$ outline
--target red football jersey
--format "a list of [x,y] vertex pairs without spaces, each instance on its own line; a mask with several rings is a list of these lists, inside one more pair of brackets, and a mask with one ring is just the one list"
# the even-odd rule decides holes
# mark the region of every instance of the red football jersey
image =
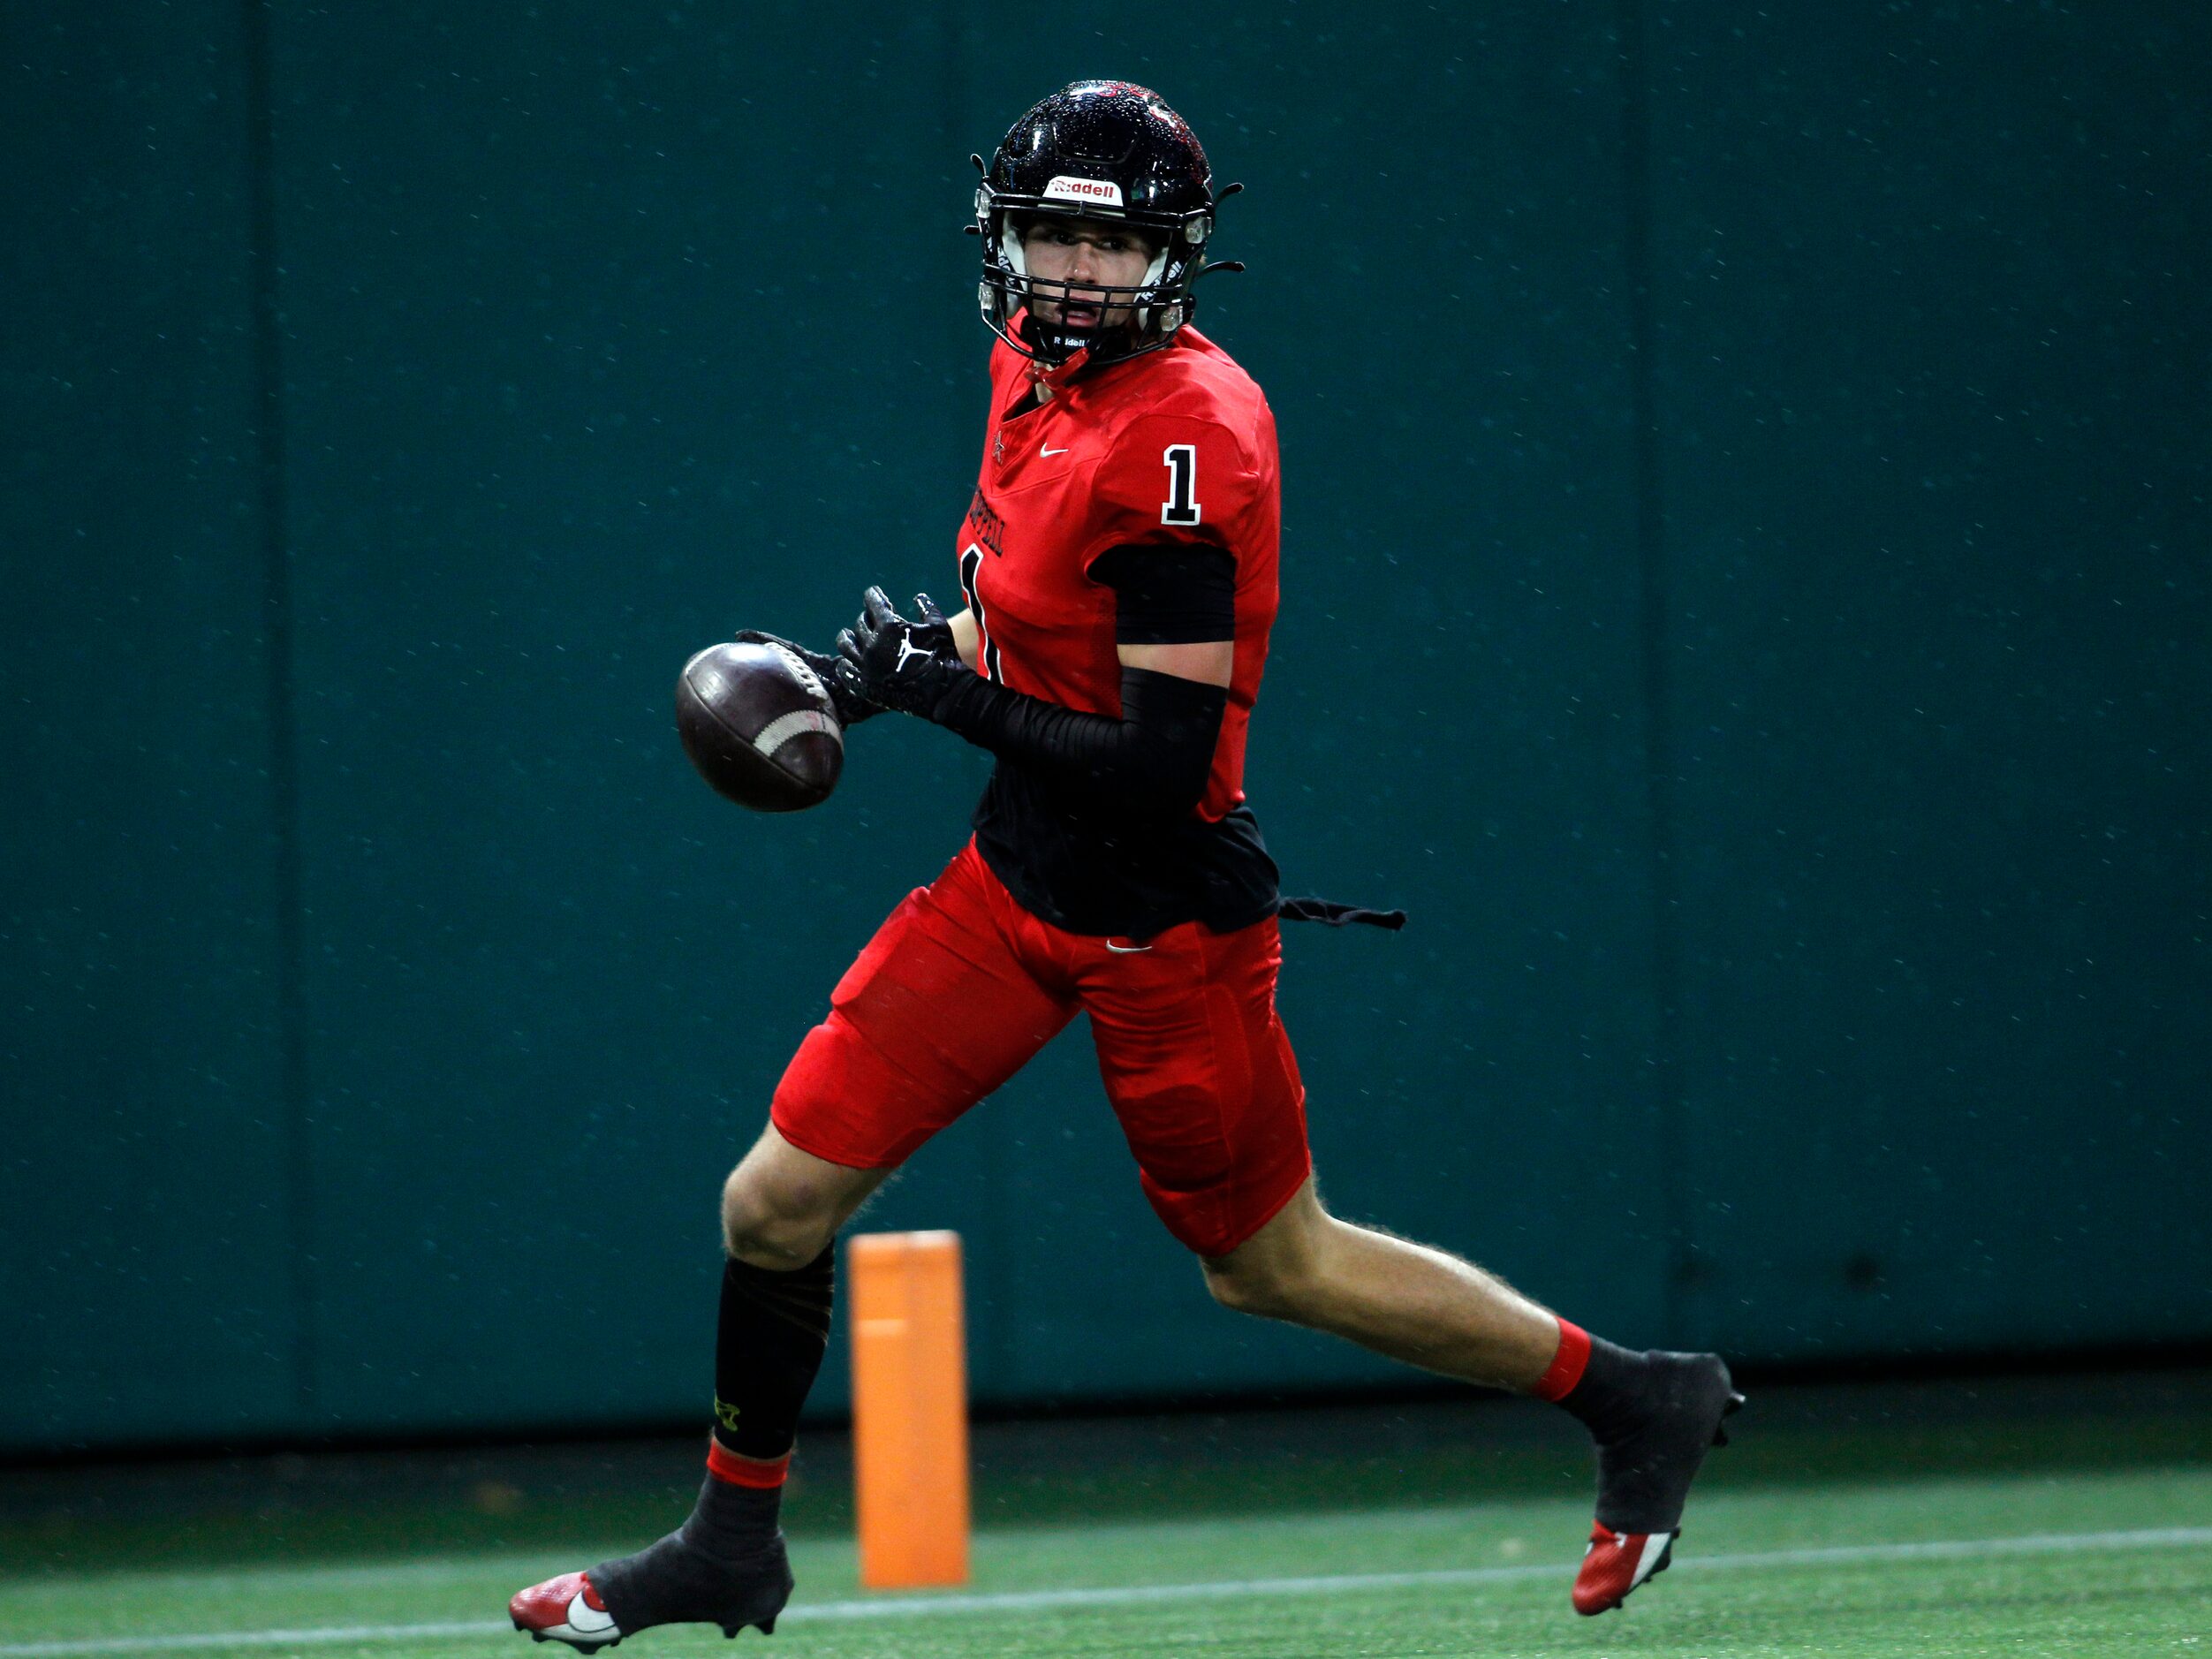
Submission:
[[1236,561],[1233,679],[1200,815],[1215,822],[1241,801],[1246,735],[1278,604],[1279,472],[1274,418],[1258,386],[1224,352],[1188,326],[1167,346],[1087,374],[1048,375],[1054,394],[1041,405],[1029,405],[1033,364],[1000,341],[991,354],[992,406],[978,483],[958,544],[961,587],[979,625],[979,670],[1016,690],[1085,712],[1120,716],[1115,590],[1091,577],[1092,564],[1114,547],[1189,542],[1225,549]]

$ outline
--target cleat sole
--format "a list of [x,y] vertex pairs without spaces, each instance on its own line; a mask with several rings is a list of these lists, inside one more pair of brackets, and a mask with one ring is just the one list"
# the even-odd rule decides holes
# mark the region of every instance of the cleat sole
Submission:
[[534,1642],[542,1643],[556,1640],[564,1641],[580,1653],[590,1655],[620,1644],[621,1638],[617,1637],[610,1641],[586,1643],[565,1638],[557,1638],[542,1630],[531,1628],[517,1618],[513,1626],[519,1632],[526,1632]]

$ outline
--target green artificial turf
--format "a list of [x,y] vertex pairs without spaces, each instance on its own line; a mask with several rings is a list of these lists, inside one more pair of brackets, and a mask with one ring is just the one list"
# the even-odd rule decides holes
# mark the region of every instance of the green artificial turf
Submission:
[[[701,1474],[699,1436],[668,1441],[110,1464],[0,1473],[0,1585],[13,1577],[135,1568],[562,1554],[657,1536],[686,1511]],[[982,1425],[974,1433],[975,1517],[987,1531],[1071,1523],[1307,1515],[1347,1511],[1452,1508],[1476,1498],[1587,1501],[1592,1478],[1587,1437],[1570,1418],[1531,1402],[1468,1397],[1347,1406]],[[1711,1459],[1700,1481],[1701,1496],[1864,1482],[2212,1466],[2212,1373],[2175,1372],[2099,1376],[1755,1388],[1733,1446]],[[852,1525],[848,1441],[837,1432],[805,1430],[784,1524],[799,1539],[849,1537]]]
[[[1696,1502],[1676,1569],[1636,1595],[1626,1613],[1583,1621],[1565,1600],[1587,1512],[1580,1497],[1515,1496],[1479,1503],[993,1526],[977,1534],[973,1595],[1092,1588],[1151,1595],[1164,1587],[1241,1582],[1249,1587],[1176,1599],[1053,1608],[989,1606],[862,1619],[852,1548],[831,1538],[802,1538],[794,1548],[799,1613],[768,1645],[750,1632],[732,1648],[709,1632],[655,1632],[624,1646],[621,1655],[762,1652],[792,1659],[1023,1659],[1026,1655],[1195,1655],[1208,1659],[1297,1659],[1308,1655],[1631,1655],[1651,1659],[1780,1655],[2212,1655],[2212,1469],[2186,1464],[2108,1471],[2078,1468],[1921,1478],[1887,1471],[1867,1478],[1719,1486]],[[47,1572],[0,1581],[0,1659],[42,1643],[457,1621],[460,1633],[314,1644],[213,1644],[187,1650],[214,1656],[276,1652],[470,1659],[529,1650],[495,1624],[513,1588],[636,1542],[626,1526],[561,1548],[502,1554],[426,1553],[357,1563]],[[1747,1561],[1779,1551],[2059,1536],[2072,1548],[1883,1559]],[[1475,1581],[1361,1584],[1363,1575],[1473,1571]],[[2208,1528],[2203,1541],[2130,1545],[2122,1535],[2157,1528]],[[1350,1580],[1320,1593],[1249,1582],[1316,1575]]]

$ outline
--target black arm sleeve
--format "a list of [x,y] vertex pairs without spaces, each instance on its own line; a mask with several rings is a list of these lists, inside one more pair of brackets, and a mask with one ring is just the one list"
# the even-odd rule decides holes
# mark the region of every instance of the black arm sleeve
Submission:
[[1127,809],[1169,814],[1187,812],[1203,797],[1228,701],[1225,688],[1147,670],[1124,667],[1121,677],[1122,717],[1081,712],[1018,692],[978,675],[969,676],[942,701],[935,718],[971,742]]
[[1177,644],[1232,640],[1235,633],[1235,560],[1225,549],[1190,542],[1151,545],[1132,544],[1112,548],[1091,562],[1093,579],[1117,590],[1117,641],[1121,644]]

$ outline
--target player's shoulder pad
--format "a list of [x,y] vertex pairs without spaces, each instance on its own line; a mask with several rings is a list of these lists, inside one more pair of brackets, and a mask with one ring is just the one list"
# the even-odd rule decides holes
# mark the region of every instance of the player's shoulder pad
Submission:
[[1157,370],[1145,379],[1141,391],[1147,417],[1177,417],[1216,424],[1231,433],[1248,460],[1258,465],[1261,449],[1273,447],[1273,419],[1260,387],[1240,366],[1208,341],[1190,340],[1156,354]]
[[1124,423],[1113,435],[1098,473],[1097,488],[1113,496],[1133,485],[1136,496],[1148,499],[1157,494],[1163,470],[1183,466],[1174,457],[1187,452],[1198,475],[1218,486],[1234,483],[1239,496],[1257,489],[1272,470],[1257,449],[1256,434],[1207,414],[1170,410],[1153,410]]

